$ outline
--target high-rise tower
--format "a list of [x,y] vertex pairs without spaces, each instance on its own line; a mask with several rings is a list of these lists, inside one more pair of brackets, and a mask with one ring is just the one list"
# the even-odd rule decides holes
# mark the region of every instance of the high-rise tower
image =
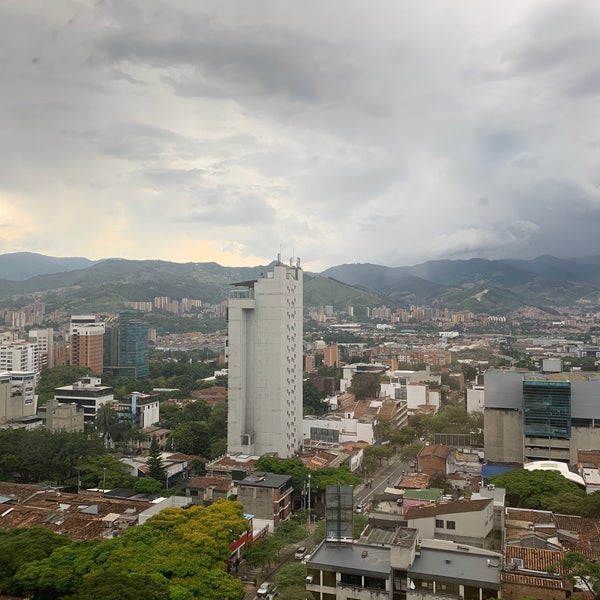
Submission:
[[110,372],[114,375],[125,375],[133,378],[146,377],[149,373],[149,355],[148,324],[136,317],[135,313],[120,313],[118,324],[114,322],[107,324],[104,336],[104,372]]
[[72,315],[70,327],[70,364],[77,366],[90,368],[94,374],[98,374],[102,373],[103,367],[103,337],[105,329],[104,323],[97,322],[95,315]]
[[230,291],[228,313],[228,452],[255,455],[276,453],[282,458],[290,457],[301,448],[302,400],[303,301],[303,273],[298,260],[295,266],[277,263],[271,272],[254,281],[243,282]]

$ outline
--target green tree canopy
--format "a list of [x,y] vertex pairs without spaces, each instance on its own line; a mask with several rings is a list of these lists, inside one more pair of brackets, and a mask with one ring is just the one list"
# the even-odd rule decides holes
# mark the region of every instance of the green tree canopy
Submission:
[[326,397],[325,393],[318,390],[314,384],[309,381],[304,381],[303,386],[303,411],[305,415],[320,415],[325,414],[328,410],[327,403],[323,402]]
[[381,377],[379,373],[365,372],[356,372],[353,376],[350,390],[355,396],[357,400],[369,398],[378,398],[381,386]]
[[151,442],[148,459],[147,459],[146,463],[148,467],[148,476],[158,481],[163,482],[166,478],[166,472],[157,437],[153,435]]
[[584,497],[585,493],[575,483],[571,482],[558,473],[553,471],[519,469],[492,476],[491,481],[497,486],[505,488],[508,501],[513,506],[535,509],[549,510],[559,497],[567,494],[577,497]]
[[67,537],[55,533],[43,527],[35,527],[28,529],[18,529],[0,530],[0,557],[0,592],[10,594],[16,593],[18,591],[13,581],[13,576],[20,567],[30,562],[46,558],[57,548],[71,543]]
[[226,562],[230,554],[229,545],[250,527],[244,516],[242,504],[236,502],[220,500],[208,507],[193,506],[187,509],[165,509],[140,526],[130,528],[116,539],[74,542],[56,549],[46,558],[20,565],[13,580],[18,593],[30,595],[37,599],[54,599],[78,594],[80,599],[96,576],[99,587],[108,588],[111,578],[124,586],[126,577],[132,585],[137,581],[144,590],[149,584],[148,577],[155,584],[156,596],[142,594],[137,596],[162,599],[165,586],[172,600],[191,600],[202,598],[208,600],[241,600],[244,595],[242,583],[226,572]]

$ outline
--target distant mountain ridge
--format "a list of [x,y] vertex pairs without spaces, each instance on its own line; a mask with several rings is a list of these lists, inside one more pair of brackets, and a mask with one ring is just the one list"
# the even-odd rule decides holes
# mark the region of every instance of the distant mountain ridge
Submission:
[[93,261],[89,259],[81,257],[54,257],[36,253],[28,252],[20,252],[0,255],[0,278],[12,281],[24,281],[37,275],[52,274],[79,269],[83,269],[101,261]]
[[[332,305],[337,310],[344,310],[349,306],[361,307],[385,304],[393,308],[412,304],[445,307],[479,313],[504,314],[523,305],[552,308],[582,303],[591,308],[600,306],[600,256],[560,259],[547,254],[531,260],[506,259],[498,260],[481,259],[428,261],[414,266],[390,267],[367,263],[344,264],[332,267],[319,274],[305,273],[305,306]],[[0,254],[0,299],[6,301],[24,295],[41,294],[50,306],[67,306],[72,310],[119,310],[127,300],[151,301],[155,296],[187,297],[200,299],[206,302],[218,302],[225,299],[232,283],[256,278],[271,268],[272,264],[253,267],[225,267],[213,262],[195,263],[179,263],[157,260],[107,259],[95,262],[84,258],[60,258],[31,253]]]

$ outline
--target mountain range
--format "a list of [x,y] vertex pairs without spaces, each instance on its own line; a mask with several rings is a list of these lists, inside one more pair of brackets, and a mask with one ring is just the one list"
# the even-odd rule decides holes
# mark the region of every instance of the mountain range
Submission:
[[[337,310],[343,310],[349,305],[360,307],[385,304],[393,308],[412,304],[472,311],[477,313],[504,314],[525,305],[551,310],[562,307],[579,305],[592,309],[600,305],[600,256],[565,259],[546,255],[530,260],[507,259],[499,260],[478,259],[429,261],[412,266],[392,267],[366,263],[345,264],[332,267],[320,273],[305,273],[305,306],[332,305]],[[21,305],[30,297],[42,298],[52,308],[66,307],[72,310],[120,310],[124,301],[149,301],[158,296],[197,298],[212,303],[225,299],[231,283],[257,278],[273,265],[250,267],[224,267],[214,262],[196,263],[178,263],[156,260],[108,259],[94,262],[84,258],[60,258],[31,253],[0,254],[0,300],[5,307]]]

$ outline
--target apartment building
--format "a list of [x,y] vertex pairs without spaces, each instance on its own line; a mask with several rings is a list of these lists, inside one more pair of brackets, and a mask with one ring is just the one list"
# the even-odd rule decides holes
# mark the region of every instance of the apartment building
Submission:
[[303,277],[298,260],[295,266],[287,266],[278,261],[271,271],[256,280],[240,283],[230,292],[228,327],[228,452],[260,456],[267,453],[275,453],[282,458],[290,457],[301,448],[302,440]]

